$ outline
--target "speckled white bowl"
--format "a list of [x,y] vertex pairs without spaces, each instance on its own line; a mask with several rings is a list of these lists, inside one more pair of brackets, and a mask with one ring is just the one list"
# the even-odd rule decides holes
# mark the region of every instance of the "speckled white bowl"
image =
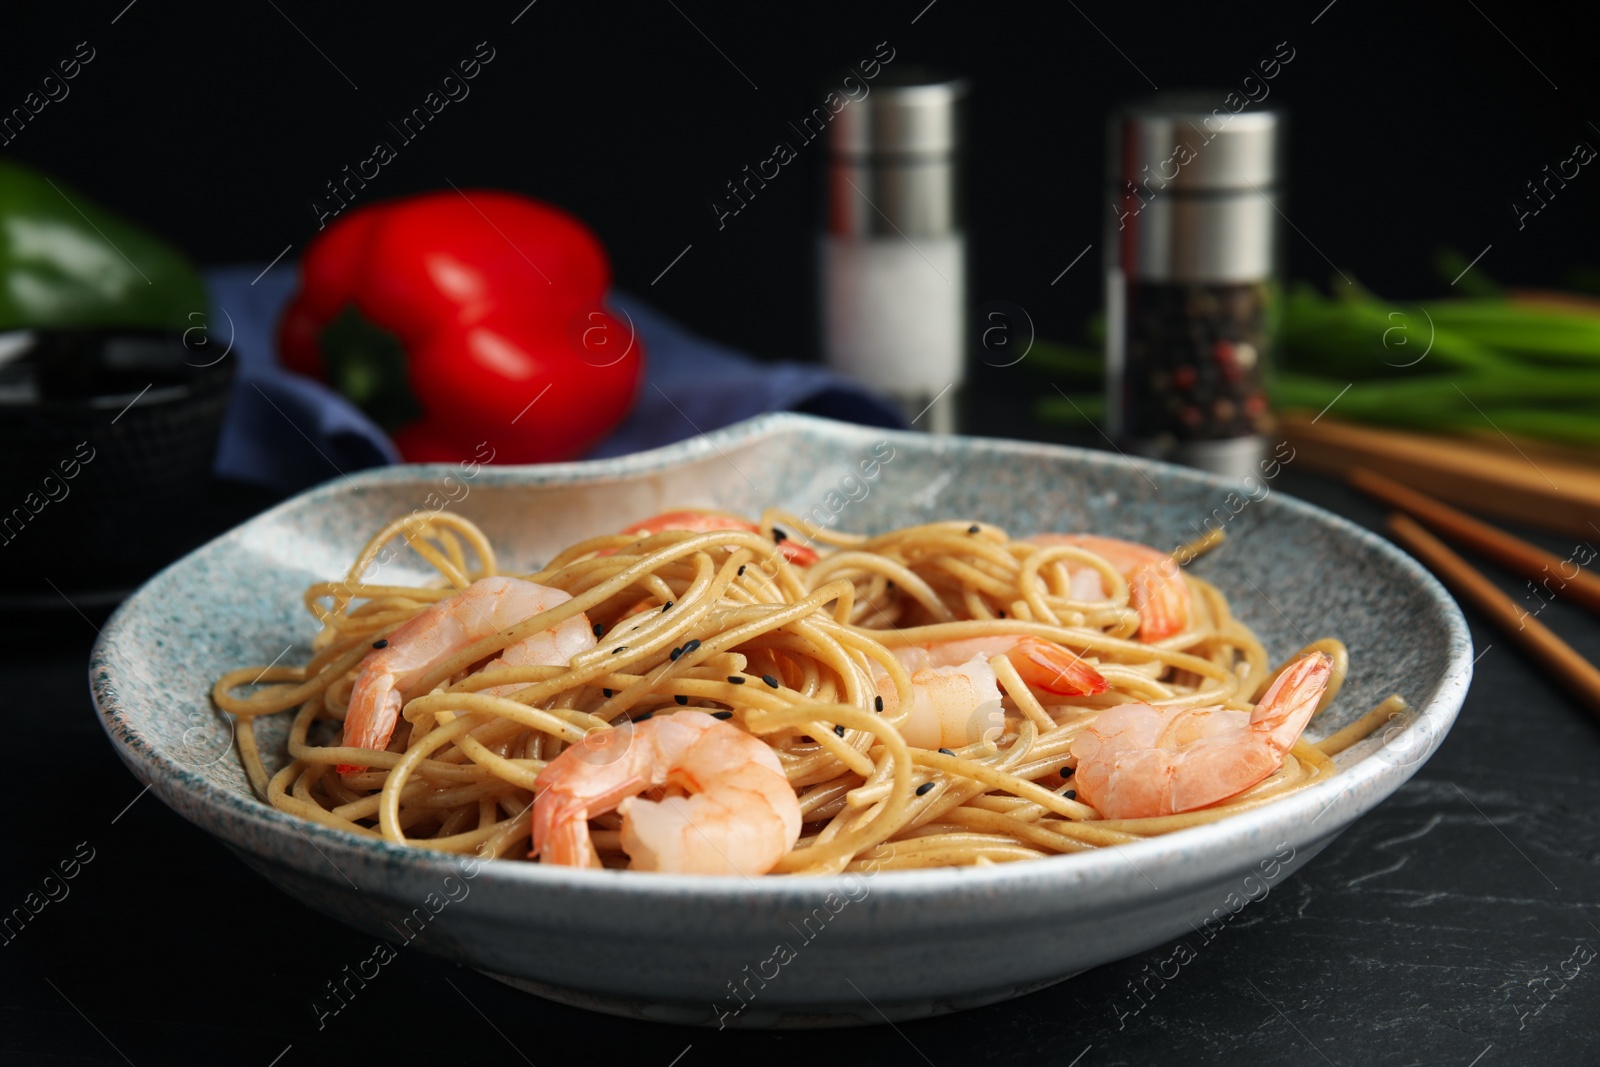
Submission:
[[[1258,898],[1400,786],[1437,747],[1458,712],[1472,673],[1468,632],[1456,605],[1425,570],[1383,540],[1331,514],[1274,493],[1237,511],[1228,482],[1188,470],[1062,447],[876,431],[793,415],[767,416],[655,452],[593,463],[508,468],[398,467],[337,479],[261,515],[161,572],[118,610],[92,653],[91,686],[105,729],[127,765],[173,809],[229,844],[245,861],[298,900],[380,938],[462,961],[541,995],[598,1010],[664,1021],[729,1026],[847,1025],[936,1014],[1005,999],[1160,944]],[[366,538],[387,519],[447,501],[486,530],[512,564],[532,565],[566,543],[674,505],[710,505],[755,514],[767,502],[832,515],[840,528],[870,530],[934,518],[982,518],[1018,532],[1094,529],[1166,546],[1192,538],[1208,517],[1227,516],[1229,544],[1195,562],[1280,658],[1316,635],[1340,635],[1352,649],[1345,693],[1311,733],[1328,733],[1397,690],[1417,709],[1413,719],[1342,754],[1335,779],[1244,815],[1129,846],[986,869],[885,873],[870,877],[729,879],[556,868],[499,860],[463,870],[460,860],[356,837],[284,816],[253,798],[230,747],[230,727],[208,704],[211,681],[238,664],[304,660],[314,627],[299,603],[307,583],[339,576]],[[266,751],[280,754],[287,723],[282,715],[260,731]]]

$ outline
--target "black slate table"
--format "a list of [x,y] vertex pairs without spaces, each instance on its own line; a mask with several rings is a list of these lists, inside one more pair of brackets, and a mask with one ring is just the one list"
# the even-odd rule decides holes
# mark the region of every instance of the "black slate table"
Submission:
[[[269,886],[221,846],[147,795],[118,761],[93,715],[84,668],[98,618],[63,605],[58,612],[10,618],[0,662],[0,686],[11,747],[5,766],[11,810],[0,884],[0,910],[46,900],[21,926],[6,927],[0,949],[0,1064],[480,1064],[625,1063],[639,1067],[696,1067],[703,1064],[927,1063],[942,1067],[984,1062],[1087,1067],[1148,1063],[1435,1064],[1453,1067],[1600,1063],[1600,813],[1592,793],[1600,773],[1600,727],[1498,634],[1469,613],[1479,662],[1461,718],[1437,755],[1399,792],[1208,940],[1195,936],[1092,971],[1016,1001],[938,1019],[846,1031],[746,1032],[684,1029],[597,1016],[524,995],[470,970],[405,951],[335,1016],[317,1017],[320,982],[369,955],[371,939],[322,917]],[[1274,486],[1378,529],[1383,512],[1338,483],[1289,468]],[[1592,660],[1600,660],[1600,623],[1558,601],[1539,616]],[[1572,552],[1571,539],[1529,534],[1561,556]],[[1519,580],[1497,576],[1513,598],[1527,593]],[[246,513],[253,507],[246,493],[230,505]]]

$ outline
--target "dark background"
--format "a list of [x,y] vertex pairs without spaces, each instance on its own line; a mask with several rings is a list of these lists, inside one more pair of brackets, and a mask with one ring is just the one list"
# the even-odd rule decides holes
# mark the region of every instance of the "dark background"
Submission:
[[[882,40],[896,51],[892,65],[941,65],[973,76],[969,199],[973,305],[1000,298],[1028,308],[1044,337],[1075,340],[1098,303],[1104,116],[1112,106],[1151,87],[1232,89],[1285,40],[1296,56],[1268,86],[1293,117],[1287,214],[1289,273],[1325,285],[1334,265],[1380,294],[1402,300],[1445,291],[1431,257],[1443,245],[1471,257],[1492,243],[1479,268],[1502,282],[1557,285],[1575,262],[1600,263],[1594,207],[1600,176],[1587,168],[1519,232],[1510,204],[1544,168],[1567,158],[1580,138],[1600,149],[1592,43],[1580,5],[1483,1],[1397,6],[1354,0],[1284,3],[1060,5],[911,0],[886,5],[736,4],[681,0],[616,5],[539,0],[511,25],[526,3],[392,5],[253,0],[226,5],[140,0],[111,24],[127,0],[8,14],[0,43],[0,107],[9,110],[82,40],[97,50],[62,102],[49,104],[4,150],[163,232],[203,262],[269,261],[289,244],[294,258],[317,228],[311,201],[326,198],[324,184],[388,139],[399,154],[360,195],[360,203],[449,185],[510,187],[565,206],[595,227],[613,256],[617,280],[701,331],[766,359],[815,357],[813,235],[821,141],[802,148],[790,128]],[[409,145],[388,130],[484,40],[495,60]],[[710,203],[743,168],[768,158],[776,141],[788,139],[801,154],[720,232]],[[1054,286],[1049,283],[1090,242],[1097,248]],[[689,244],[694,247],[655,287],[650,283]]]

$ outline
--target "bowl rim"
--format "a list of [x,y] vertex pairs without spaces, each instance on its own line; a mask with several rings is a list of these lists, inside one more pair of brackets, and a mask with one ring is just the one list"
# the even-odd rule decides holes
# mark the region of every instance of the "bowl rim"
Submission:
[[[95,393],[87,396],[16,401],[0,399],[0,411],[15,416],[98,416],[107,411],[127,410],[137,401],[145,401],[140,406],[149,412],[178,407],[190,401],[214,401],[219,395],[228,396],[238,375],[237,360],[227,361],[226,352],[211,363],[193,364],[180,361],[192,371],[177,381],[152,382],[142,389],[130,388],[123,392]],[[188,350],[185,340],[188,331],[162,328],[117,327],[15,326],[0,330],[0,341],[17,334],[98,334],[168,340],[176,347]]]
[[[89,665],[90,688],[100,724],[132,773],[179,813],[238,850],[265,855],[267,839],[278,845],[270,851],[309,877],[328,879],[320,865],[337,855],[360,867],[407,875],[440,878],[474,862],[487,881],[521,888],[572,891],[605,898],[620,894],[630,902],[692,898],[712,903],[795,905],[846,886],[849,875],[737,878],[671,873],[580,869],[440,852],[364,837],[288,815],[254,797],[224,788],[162,752],[160,741],[140,732],[136,710],[125,706],[117,690],[118,641],[137,603],[156,595],[169,574],[283,513],[336,496],[398,482],[424,482],[457,468],[452,463],[380,467],[333,479],[291,497],[194,550],[152,577],[111,615],[92,649]],[[1345,767],[1334,778],[1225,819],[1124,845],[983,868],[936,868],[889,872],[888,880],[872,876],[874,892],[892,900],[958,893],[978,896],[1141,879],[1165,895],[1187,886],[1239,875],[1241,847],[1256,841],[1308,841],[1307,830],[1333,815],[1309,840],[1329,837],[1397,791],[1437,749],[1459,713],[1473,672],[1471,637],[1459,606],[1428,570],[1393,544],[1345,518],[1280,492],[1275,505],[1329,527],[1411,576],[1445,625],[1447,657],[1435,688],[1410,706],[1416,714],[1402,729],[1420,756],[1404,763],[1385,760],[1381,749]],[[556,464],[484,466],[475,478],[497,486],[585,485],[619,481],[716,456],[726,449],[786,435],[889,441],[939,453],[953,440],[994,452],[1100,467],[1131,464],[1138,472],[1228,490],[1238,486],[1222,476],[1156,461],[1071,446],[990,438],[954,438],[846,424],[794,413],[770,413],[654,450],[613,458]],[[383,894],[382,883],[360,888]]]

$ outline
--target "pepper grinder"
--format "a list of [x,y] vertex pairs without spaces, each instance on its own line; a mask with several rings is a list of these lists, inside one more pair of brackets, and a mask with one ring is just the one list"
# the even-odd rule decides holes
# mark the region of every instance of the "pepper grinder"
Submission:
[[827,167],[826,214],[820,244],[822,330],[826,361],[834,368],[892,396],[916,429],[953,432],[965,375],[966,247],[962,206],[965,79],[941,78],[909,71],[875,84],[867,97],[849,103],[832,119]]
[[1123,109],[1110,120],[1106,238],[1108,430],[1126,449],[1240,478],[1253,473],[1263,458],[1270,418],[1264,386],[1278,313],[1278,198],[1282,115],[1273,109],[1232,111],[1220,104],[1236,94],[1156,96]]

